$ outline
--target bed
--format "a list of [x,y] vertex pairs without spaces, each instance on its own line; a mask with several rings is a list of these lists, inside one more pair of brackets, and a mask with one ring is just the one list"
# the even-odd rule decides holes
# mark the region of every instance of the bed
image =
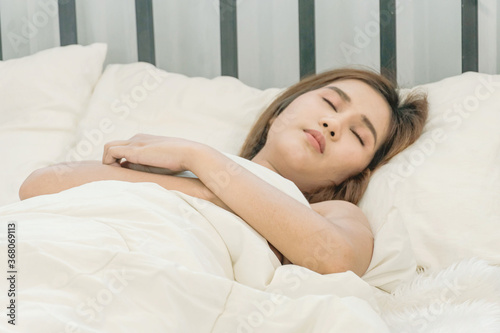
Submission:
[[[20,183],[34,170],[57,163],[101,159],[104,143],[142,133],[182,137],[208,144],[227,154],[236,162],[294,197],[297,189],[236,155],[257,115],[284,89],[280,88],[256,89],[239,81],[235,33],[237,1],[221,1],[221,76],[211,79],[168,72],[155,66],[152,1],[136,1],[139,62],[103,66],[107,50],[106,44],[77,45],[74,1],[58,1],[62,45],[29,56],[0,62],[0,156],[4,156],[0,177],[0,262],[6,277],[0,285],[3,311],[0,332],[453,332],[500,332],[500,123],[500,76],[477,73],[477,1],[463,1],[463,74],[399,91],[403,95],[414,89],[427,91],[430,104],[430,115],[421,138],[375,173],[359,205],[369,219],[375,238],[373,258],[367,271],[361,278],[350,272],[322,275],[296,265],[280,265],[263,238],[238,217],[207,202],[175,191],[168,191],[155,184],[112,181],[93,182],[55,194],[18,201]],[[300,19],[301,76],[314,72],[314,1],[299,1]],[[395,81],[395,1],[380,1],[380,9],[392,14],[381,28],[381,72]]]

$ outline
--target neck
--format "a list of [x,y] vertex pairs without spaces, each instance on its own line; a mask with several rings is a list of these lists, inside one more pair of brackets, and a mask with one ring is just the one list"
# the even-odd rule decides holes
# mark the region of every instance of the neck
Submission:
[[260,152],[255,155],[251,160],[253,162],[261,165],[281,175],[280,173],[272,163],[266,158],[262,152],[261,150]]
[[291,175],[285,175],[280,172],[273,162],[272,158],[269,158],[264,150],[260,150],[251,160],[253,162],[263,166],[275,172],[281,176],[295,183],[295,184],[301,191],[306,192],[314,191],[318,187],[312,187],[307,183],[302,183],[297,179],[293,179],[289,177]]

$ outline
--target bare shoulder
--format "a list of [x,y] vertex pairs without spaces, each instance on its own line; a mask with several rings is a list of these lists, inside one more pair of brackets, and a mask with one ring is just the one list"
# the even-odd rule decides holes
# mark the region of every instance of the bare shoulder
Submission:
[[360,276],[364,274],[368,268],[372,258],[374,242],[374,237],[367,218],[360,208],[350,202],[339,200],[331,200],[318,203],[311,204],[311,208],[321,215],[331,223],[336,226],[339,234],[346,243],[350,249],[348,257],[350,258],[348,269],[353,271]]
[[361,209],[357,206],[350,202],[342,200],[330,200],[312,204],[311,203],[311,208],[324,217],[329,219],[338,220],[347,220],[353,223],[359,223],[360,226],[363,226],[371,230],[369,222],[367,218]]

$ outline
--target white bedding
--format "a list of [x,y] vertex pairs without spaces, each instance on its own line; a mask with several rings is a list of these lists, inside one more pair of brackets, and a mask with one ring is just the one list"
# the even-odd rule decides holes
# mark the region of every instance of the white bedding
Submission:
[[[16,203],[18,187],[31,171],[54,163],[86,159],[101,159],[104,142],[127,138],[139,132],[182,137],[207,143],[225,152],[236,154],[255,119],[282,89],[258,90],[230,77],[192,78],[161,70],[145,63],[109,65],[101,75],[106,45],[56,47],[25,58],[0,62],[0,120],[1,150],[6,162],[0,164],[0,205],[14,203],[0,208],[0,263],[6,273],[7,223],[18,221],[17,330],[23,332],[357,332],[500,332],[500,205],[500,136],[497,129],[500,122],[500,75],[468,73],[419,87],[429,94],[429,119],[420,139],[375,173],[359,206],[368,217],[375,236],[374,254],[368,271],[361,279],[350,272],[323,276],[293,265],[281,266],[263,238],[241,220],[207,202],[165,190],[153,183],[95,182],[58,194]],[[253,164],[252,170],[303,201],[293,184]],[[13,332],[6,310],[1,311],[0,332]],[[0,303],[8,304],[6,279],[0,279]]]
[[[482,325],[482,332],[495,332],[500,326],[500,270],[483,262],[470,261],[433,276],[419,276],[412,284],[400,286],[392,296],[372,286],[351,272],[321,275],[295,265],[281,265],[263,238],[240,218],[208,202],[174,191],[169,191],[153,183],[132,183],[117,181],[97,181],[55,194],[37,197],[0,208],[1,228],[6,230],[8,223],[15,222],[17,227],[17,328],[24,332],[465,332],[466,324]],[[229,155],[242,165],[306,205],[306,201],[294,184],[260,165]],[[0,324],[6,332],[12,327],[4,319]],[[8,247],[3,238],[1,248]]]
[[[78,328],[78,332],[181,332],[386,332],[387,328],[377,313],[377,307],[371,287],[351,272],[326,276],[292,265],[282,266],[263,238],[238,217],[208,202],[173,191],[168,191],[153,183],[132,183],[116,181],[98,181],[55,194],[37,197],[0,209],[1,228],[6,229],[10,220],[17,223],[18,274],[17,325],[25,332],[66,332]],[[307,204],[299,190],[289,181],[261,166],[247,161],[248,166],[262,177]],[[0,325],[7,325],[4,319]]]

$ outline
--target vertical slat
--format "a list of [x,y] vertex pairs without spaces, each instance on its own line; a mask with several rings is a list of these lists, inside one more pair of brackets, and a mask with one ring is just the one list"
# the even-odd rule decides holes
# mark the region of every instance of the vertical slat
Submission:
[[60,45],[63,46],[73,44],[77,44],[77,32],[76,9],[75,0],[66,0],[64,1],[58,1],[59,24],[60,40]]
[[471,71],[478,71],[478,0],[462,0],[462,72]]
[[1,11],[0,14],[0,60],[3,60],[2,46],[2,42],[1,27]]
[[315,11],[314,0],[299,0],[299,35],[300,69],[300,77],[302,78],[308,75],[316,73],[316,63],[315,40]]
[[395,0],[379,0],[380,38],[380,62],[381,74],[386,77],[396,85],[397,79],[397,53],[396,30],[396,23]]
[[238,53],[237,30],[237,7],[236,0],[219,0],[220,10],[220,23],[221,55],[221,75],[225,75],[229,76],[238,77]]
[[138,57],[138,61],[142,61],[150,63],[154,65],[156,64],[155,57],[154,24],[153,17],[153,7],[152,0],[135,0],[136,22]]

